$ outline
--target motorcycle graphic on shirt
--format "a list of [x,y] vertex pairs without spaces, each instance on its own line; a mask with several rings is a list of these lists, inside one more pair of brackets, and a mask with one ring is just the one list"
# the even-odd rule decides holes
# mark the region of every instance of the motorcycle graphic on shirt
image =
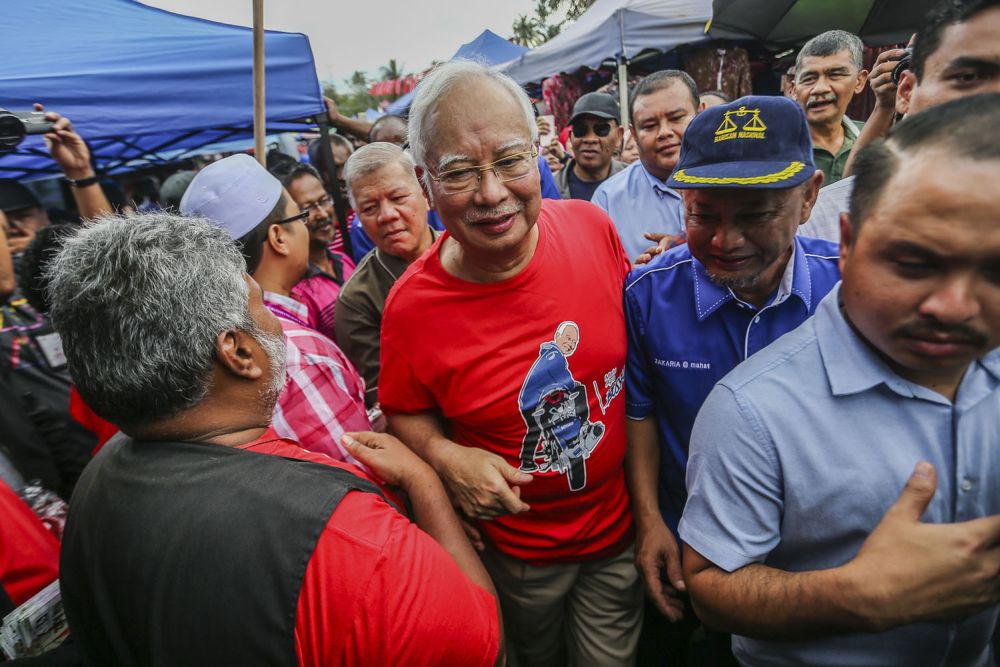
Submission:
[[526,431],[520,455],[520,470],[527,473],[555,471],[567,475],[570,491],[579,491],[586,486],[586,460],[601,441],[605,433],[604,422],[591,422],[587,388],[571,375],[568,360],[579,344],[580,332],[576,323],[568,321],[559,325],[552,340],[541,344],[538,358],[527,373],[519,395],[519,408],[526,425]]

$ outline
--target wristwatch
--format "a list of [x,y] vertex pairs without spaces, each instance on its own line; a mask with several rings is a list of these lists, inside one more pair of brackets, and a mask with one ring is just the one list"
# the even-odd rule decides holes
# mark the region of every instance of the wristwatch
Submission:
[[64,179],[68,182],[71,187],[78,188],[86,187],[99,183],[99,177],[93,174],[92,176],[80,179],[72,179],[68,178]]

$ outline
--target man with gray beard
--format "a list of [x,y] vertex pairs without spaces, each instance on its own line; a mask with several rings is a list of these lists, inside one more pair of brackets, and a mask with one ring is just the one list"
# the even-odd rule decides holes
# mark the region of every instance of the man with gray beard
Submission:
[[[469,542],[434,471],[398,441],[382,433],[344,434],[342,445],[378,478],[278,436],[270,427],[274,405],[284,383],[284,346],[281,324],[265,305],[261,288],[247,273],[244,257],[226,232],[203,219],[154,214],[101,220],[68,239],[50,267],[51,310],[78,391],[95,412],[121,429],[85,470],[76,487],[62,545],[60,583],[66,615],[87,665],[250,665],[411,664],[491,665],[502,660],[496,602],[490,581]],[[415,525],[387,498],[381,482],[406,492]]]

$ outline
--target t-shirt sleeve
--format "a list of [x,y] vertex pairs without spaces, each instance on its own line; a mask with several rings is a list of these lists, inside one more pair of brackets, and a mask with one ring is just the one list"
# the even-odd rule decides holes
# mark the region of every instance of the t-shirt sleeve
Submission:
[[425,412],[435,409],[437,405],[429,389],[417,376],[409,356],[399,349],[395,342],[397,324],[390,312],[383,321],[380,364],[380,372],[378,396],[382,411],[385,415]]
[[624,304],[627,338],[626,387],[626,415],[629,419],[638,420],[645,419],[654,413],[654,395],[653,374],[649,366],[649,362],[644,344],[646,332],[646,317],[634,294],[627,289],[624,294]]
[[724,385],[717,384],[700,409],[693,428],[686,477],[688,499],[679,526],[679,533],[682,540],[721,569],[731,572],[751,563],[763,561],[779,542],[783,508],[782,481],[773,444],[757,413],[745,399]]
[[[338,508],[319,541],[309,565],[299,602],[296,629],[300,665],[493,665],[499,648],[499,625],[495,598],[470,580],[436,541],[378,499],[352,492],[342,503],[355,496],[352,505]],[[342,509],[351,513],[349,534],[336,526],[336,514]]]

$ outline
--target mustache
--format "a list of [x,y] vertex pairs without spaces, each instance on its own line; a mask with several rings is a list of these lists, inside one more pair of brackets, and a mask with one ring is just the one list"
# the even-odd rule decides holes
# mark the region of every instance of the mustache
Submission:
[[946,325],[936,322],[915,322],[901,326],[895,330],[895,337],[900,337],[933,340],[945,339],[951,343],[965,344],[984,348],[988,343],[988,337],[983,333],[965,325]]
[[807,101],[807,107],[811,107],[817,104],[829,102],[836,102],[836,96],[828,94],[824,95],[811,98]]
[[504,218],[521,212],[525,209],[523,205],[510,205],[488,208],[478,207],[465,212],[463,216],[463,223],[471,225],[476,224],[484,220]]

